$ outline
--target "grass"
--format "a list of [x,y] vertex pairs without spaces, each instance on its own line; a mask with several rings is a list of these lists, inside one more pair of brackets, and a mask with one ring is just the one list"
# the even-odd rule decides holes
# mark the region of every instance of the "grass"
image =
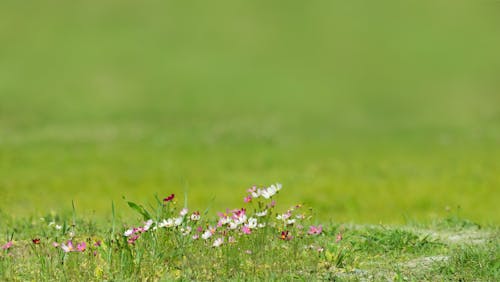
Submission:
[[[179,206],[175,200],[159,200],[156,207],[147,208],[139,204],[129,202],[129,206],[139,215],[134,222],[120,222],[114,217],[105,225],[79,218],[75,213],[64,216],[53,215],[22,220],[3,217],[1,230],[2,236],[7,238],[0,254],[0,279],[13,281],[38,280],[92,281],[97,280],[120,281],[153,280],[169,281],[174,280],[201,280],[205,281],[222,280],[330,280],[343,281],[376,280],[415,281],[455,280],[467,281],[471,280],[494,281],[500,279],[499,264],[499,230],[495,227],[482,227],[469,221],[451,217],[426,225],[387,226],[381,225],[358,225],[334,223],[312,233],[310,227],[315,220],[309,215],[310,209],[298,206],[288,210],[296,222],[289,223],[275,217],[284,214],[276,196],[266,201],[262,196],[245,205],[247,217],[237,229],[232,229],[230,223],[239,220],[235,217],[241,210],[233,210],[229,223],[215,226],[227,215],[211,216],[202,213],[200,219],[191,217],[197,213],[189,212],[178,225],[161,226],[163,218],[178,218]],[[258,223],[266,223],[265,227],[251,227],[251,234],[244,234],[242,226],[250,226],[251,217],[264,208],[268,213],[262,217],[257,217]],[[464,236],[460,240],[452,239],[451,234],[474,234],[476,241]],[[155,218],[151,223],[144,224],[144,218]],[[277,199],[276,207],[268,205]],[[223,237],[220,245],[214,244]],[[6,241],[13,243],[9,246],[5,245]],[[70,240],[73,248],[68,250]],[[217,229],[210,233],[212,227]]]

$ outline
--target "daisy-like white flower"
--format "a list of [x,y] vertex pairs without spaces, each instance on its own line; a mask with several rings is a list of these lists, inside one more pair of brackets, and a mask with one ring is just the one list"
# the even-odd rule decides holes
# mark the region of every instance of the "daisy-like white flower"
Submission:
[[182,224],[184,218],[182,217],[177,217],[179,218],[175,218],[174,223],[175,226],[178,226]]
[[280,214],[276,217],[278,220],[284,220],[282,221],[288,220],[291,216],[291,211],[289,210],[286,212],[288,213]]
[[289,225],[293,225],[296,221],[295,219],[290,219],[285,222]]
[[173,219],[169,218],[171,219],[165,219],[158,224],[158,227],[162,228],[166,228],[174,226],[174,222]]
[[266,190],[262,190],[261,193],[262,197],[265,197],[263,198],[268,199],[272,197],[275,193],[276,192],[270,189],[264,189]]
[[209,227],[202,235],[201,237],[205,240],[209,239],[214,234],[216,230],[215,228],[211,227]]
[[253,198],[257,198],[260,197],[261,193],[262,190],[260,189],[256,190],[254,190],[250,193]]
[[56,225],[53,227],[57,230],[61,230],[62,228],[62,226],[60,225]]
[[303,214],[299,214],[295,216],[297,217],[296,218],[300,220],[305,219],[305,215]]
[[257,227],[257,219],[252,217],[248,219],[248,223],[247,226],[251,229],[253,229]]
[[263,228],[267,225],[264,223],[260,223],[256,226],[259,228]]
[[67,244],[62,243],[61,245],[61,249],[65,252],[67,252],[65,253],[71,252],[75,250],[73,244],[71,240],[66,243]]
[[148,231],[153,223],[153,221],[154,220],[150,219],[147,221],[146,222],[143,228],[144,231]]
[[239,226],[238,225],[236,222],[232,221],[230,221],[229,224],[229,229],[235,229]]
[[132,227],[131,229],[126,230],[123,235],[126,237],[128,237],[132,235],[132,233],[133,235],[135,231]]
[[187,228],[181,228],[181,232],[183,236],[185,236],[191,233],[192,229],[190,226],[185,227]]
[[222,238],[217,238],[214,242],[212,246],[214,247],[218,247],[222,245],[224,241],[225,240],[221,237]]
[[192,215],[191,213],[190,219],[193,221],[197,221],[200,220],[201,217],[199,211],[195,211]]
[[261,195],[266,199],[268,199],[275,195],[280,189],[281,191],[281,184],[277,183],[279,184],[274,185],[274,184],[267,188],[261,191]]
[[254,214],[258,217],[262,217],[267,215],[268,211],[267,208],[266,210],[259,212],[258,212]]
[[183,208],[180,212],[179,215],[183,217],[187,215],[188,211],[188,209],[187,208]]

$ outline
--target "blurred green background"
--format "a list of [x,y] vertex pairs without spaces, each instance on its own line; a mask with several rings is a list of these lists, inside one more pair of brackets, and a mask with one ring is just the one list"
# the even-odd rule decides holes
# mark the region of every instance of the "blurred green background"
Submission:
[[482,223],[500,224],[500,3],[496,1],[178,1],[2,1],[0,5],[0,209],[7,214],[21,216],[68,211],[74,199],[78,212],[109,217],[111,200],[116,202],[121,216],[129,216],[121,197],[147,204],[153,195],[182,194],[188,189],[190,206],[201,210],[212,204],[213,209],[241,207],[245,190],[253,184],[266,185],[279,181],[285,186],[278,199],[284,207],[301,201],[313,207],[320,220],[397,223],[410,219],[431,220],[459,207],[461,215]]

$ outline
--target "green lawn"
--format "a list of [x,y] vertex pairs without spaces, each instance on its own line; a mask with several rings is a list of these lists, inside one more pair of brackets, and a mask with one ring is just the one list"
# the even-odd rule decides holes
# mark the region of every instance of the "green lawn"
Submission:
[[322,222],[401,223],[410,220],[428,221],[459,209],[460,215],[483,224],[500,224],[500,84],[497,76],[500,71],[500,6],[493,1],[436,1],[402,4],[392,0],[368,4],[339,1],[254,1],[158,3],[154,1],[84,1],[68,3],[6,0],[0,3],[0,210],[7,214],[18,217],[70,211],[73,199],[78,213],[109,218],[111,202],[115,201],[120,216],[128,217],[122,197],[146,203],[153,194],[189,193],[189,201],[194,209],[237,207],[243,203],[239,192],[254,184],[284,183],[284,206],[304,202],[313,208]]

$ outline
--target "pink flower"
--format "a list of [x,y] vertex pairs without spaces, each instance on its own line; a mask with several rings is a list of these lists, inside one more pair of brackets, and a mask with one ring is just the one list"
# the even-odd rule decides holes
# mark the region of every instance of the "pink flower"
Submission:
[[338,233],[337,238],[336,236],[336,241],[337,243],[341,241],[342,239],[342,233]]
[[246,191],[249,193],[251,193],[256,192],[257,188],[256,186],[253,186]]
[[139,236],[137,233],[136,235],[130,236],[128,240],[126,241],[130,244],[134,244],[135,242],[139,237]]
[[249,203],[253,200],[252,199],[251,195],[249,195],[245,197],[244,200],[245,203]]
[[77,247],[77,251],[81,252],[85,251],[86,247],[86,243],[84,242],[82,242],[78,244]]
[[13,243],[14,242],[10,241],[8,242],[4,245],[2,247],[3,250],[6,250],[12,247]]
[[275,206],[276,205],[276,201],[274,200],[272,200],[270,204],[267,205],[268,208],[271,208]]
[[56,248],[60,246],[60,244],[56,242],[54,242],[52,243],[53,247],[55,247]]
[[243,233],[249,235],[247,234],[251,234],[251,229],[246,225],[244,225],[241,229],[241,230]]
[[322,233],[322,226],[320,225],[318,226],[310,226],[310,228],[308,232],[309,235],[318,235]]

